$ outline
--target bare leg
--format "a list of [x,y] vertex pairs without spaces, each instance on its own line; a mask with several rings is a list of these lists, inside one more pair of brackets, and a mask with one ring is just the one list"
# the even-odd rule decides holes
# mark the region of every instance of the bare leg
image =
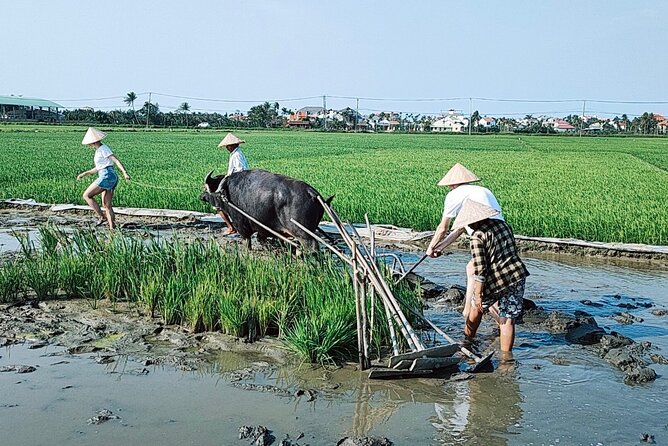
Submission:
[[105,208],[106,214],[106,218],[110,229],[115,229],[115,214],[112,206],[113,190],[103,190],[102,194],[102,198],[103,204]]
[[500,346],[502,352],[511,352],[514,344],[515,334],[515,327],[514,320],[510,318],[500,318],[500,324],[499,322],[500,332]]
[[471,260],[467,263],[466,268],[467,284],[466,288],[464,308],[462,312],[465,319],[466,320],[470,310],[471,306],[470,300],[473,295],[473,271],[474,273],[473,264],[473,260]]
[[101,211],[100,207],[94,198],[97,194],[98,195],[103,192],[104,189],[100,188],[97,184],[93,183],[84,191],[83,197],[87,204],[91,207],[101,220],[105,220],[105,216]]
[[466,337],[470,338],[474,337],[481,322],[483,313],[478,307],[474,305],[470,305],[470,309],[467,316],[465,326],[464,332]]
[[222,217],[226,224],[228,229],[226,234],[229,235],[237,233],[237,232],[228,216],[222,211],[219,211],[219,215]]

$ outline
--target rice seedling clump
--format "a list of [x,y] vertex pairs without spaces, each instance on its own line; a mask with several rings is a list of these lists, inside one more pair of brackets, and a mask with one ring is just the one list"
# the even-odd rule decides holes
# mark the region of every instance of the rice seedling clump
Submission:
[[[95,308],[101,300],[135,302],[151,317],[159,317],[167,324],[184,325],[196,332],[217,331],[252,341],[270,335],[280,338],[288,348],[304,360],[316,363],[330,363],[352,358],[356,353],[355,309],[352,282],[347,270],[331,257],[319,255],[301,259],[285,252],[249,251],[243,248],[222,246],[213,241],[185,241],[177,238],[152,240],[121,234],[98,233],[91,229],[68,232],[52,227],[42,227],[39,231],[40,245],[19,234],[23,253],[5,260],[0,267],[0,302],[9,302],[24,298],[44,299],[61,298],[81,298]],[[402,300],[414,303],[418,296],[407,288],[400,288]],[[380,331],[376,341],[379,346],[389,338]]]

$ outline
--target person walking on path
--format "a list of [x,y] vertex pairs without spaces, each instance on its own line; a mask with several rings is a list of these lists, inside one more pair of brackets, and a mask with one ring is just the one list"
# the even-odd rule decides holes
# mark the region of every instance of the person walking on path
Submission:
[[484,311],[490,309],[493,305],[497,305],[497,313],[494,317],[500,328],[500,349],[502,353],[512,351],[515,337],[515,321],[520,318],[523,312],[523,298],[526,278],[530,274],[518,254],[512,229],[505,221],[494,218],[500,211],[467,198],[453,224],[453,231],[464,228],[471,231],[470,247],[472,258],[472,269],[473,293],[471,298],[465,297],[470,301],[471,306],[466,318],[464,333],[467,340],[472,341],[481,322]]
[[[243,153],[239,147],[239,145],[246,142],[240,139],[231,133],[228,133],[223,140],[219,143],[218,147],[225,147],[230,154],[229,157],[227,176],[237,172],[249,169],[249,165]],[[227,230],[226,235],[231,235],[237,232],[230,219],[225,212],[219,209],[218,212],[225,222],[227,226]]]
[[[481,180],[480,178],[461,164],[457,162],[446,174],[437,185],[442,186],[447,186],[450,190],[445,198],[442,219],[426,251],[426,255],[434,258],[440,256],[445,248],[454,242],[466,229],[461,228],[449,232],[450,224],[460,211],[465,200],[469,199],[487,205],[499,212],[492,218],[503,221],[501,208],[494,194],[488,189],[478,185],[470,184]],[[472,285],[472,262],[469,262],[466,267],[467,275],[467,284],[463,314],[465,319],[470,309],[469,298],[473,292]]]
[[[98,226],[104,225],[105,219],[110,229],[115,229],[115,216],[112,205],[112,201],[115,189],[119,180],[113,167],[114,163],[122,173],[126,181],[131,179],[123,165],[113,153],[109,147],[101,142],[107,135],[103,132],[95,128],[89,127],[81,143],[95,149],[94,158],[94,168],[81,173],[75,177],[79,180],[88,175],[97,173],[98,177],[84,192],[83,197],[87,204],[92,208],[99,218]],[[104,214],[94,197],[102,193],[102,202],[106,212]]]

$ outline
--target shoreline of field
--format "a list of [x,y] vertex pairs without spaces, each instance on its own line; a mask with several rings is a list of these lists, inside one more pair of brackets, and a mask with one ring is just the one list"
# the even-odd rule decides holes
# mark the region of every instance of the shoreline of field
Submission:
[[[572,239],[562,239],[516,235],[516,242],[521,253],[532,255],[564,255],[576,257],[597,258],[636,263],[641,262],[650,262],[659,266],[668,266],[668,246],[638,244],[610,243]],[[219,217],[214,214],[209,214],[193,211],[162,209],[114,208],[121,224],[135,227],[144,224],[149,228],[154,224],[163,223],[159,226],[164,229],[168,222],[177,221],[179,225],[174,225],[175,231],[190,226],[195,230],[197,225],[222,225]],[[425,249],[434,232],[418,232],[408,228],[397,228],[390,225],[377,224],[372,227],[381,229],[382,236],[375,232],[377,243],[384,246],[396,246],[407,250]],[[36,203],[23,200],[5,200],[0,203],[0,209],[13,209],[34,212],[38,214],[51,214],[55,216],[59,214],[81,215],[90,214],[88,207],[81,205]],[[468,239],[463,236],[452,248],[468,250]],[[367,228],[359,223],[358,227],[362,237],[368,237]],[[321,227],[329,222],[322,221]],[[336,236],[333,232],[329,236]]]

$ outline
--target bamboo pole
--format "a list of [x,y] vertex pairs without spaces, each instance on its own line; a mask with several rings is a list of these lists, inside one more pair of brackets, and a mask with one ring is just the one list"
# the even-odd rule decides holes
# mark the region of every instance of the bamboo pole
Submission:
[[[381,273],[376,263],[374,262],[370,266],[384,289],[387,297],[393,307],[393,311],[398,314],[411,338],[417,350],[424,350],[422,343],[403,313],[390,288],[383,278]],[[360,241],[361,239],[354,226],[350,225],[353,233]],[[362,246],[366,252],[366,247],[362,244]]]
[[[416,343],[404,324],[405,316],[402,318],[403,314],[397,313],[390,300],[385,295],[385,291],[379,279],[374,275],[372,270],[363,257],[358,255],[362,261],[360,262],[365,269],[366,273],[374,287],[378,292],[385,307],[389,310],[388,313],[394,319],[402,334],[412,350],[420,350],[424,349],[420,342]],[[340,233],[347,245],[351,248],[356,245],[351,236],[347,233],[340,220],[328,204],[324,202],[321,197],[317,197],[319,201]]]
[[364,353],[364,369],[370,368],[369,355],[369,333],[368,329],[367,308],[367,277],[365,276],[360,282],[360,301],[362,320],[362,337]]
[[392,316],[391,316],[389,308],[386,306],[384,306],[386,315],[388,321],[393,352],[394,356],[397,356],[399,353],[397,340],[393,322],[392,321]]
[[339,250],[325,241],[324,239],[316,234],[305,227],[300,223],[293,219],[290,220],[309,235],[310,235],[326,247],[335,254],[343,261],[348,264],[352,269],[353,262],[349,259]]
[[[405,317],[393,296],[391,291],[383,279],[375,263],[371,265],[366,261],[366,257],[356,252],[356,256],[360,262],[374,286],[379,292],[385,306],[389,308],[392,315],[412,350],[424,350],[424,347]],[[351,235],[347,233],[341,221],[331,207],[320,197],[317,198],[330,217],[348,245],[351,246],[357,246]],[[355,235],[360,238],[353,225],[351,227]],[[366,248],[362,243],[362,247],[367,254]]]
[[[368,217],[368,214],[365,213],[365,220],[370,236],[370,249],[372,258],[370,259],[374,262],[376,261],[375,238],[375,232],[371,228]],[[375,294],[375,290],[372,286],[369,293],[370,297],[370,332],[373,333],[374,327],[375,305],[376,298]]]
[[355,250],[353,250],[353,259],[352,276],[354,293],[356,317],[357,335],[358,356],[360,369],[365,371],[365,362],[362,336],[363,338],[360,302],[358,278],[358,269]]

